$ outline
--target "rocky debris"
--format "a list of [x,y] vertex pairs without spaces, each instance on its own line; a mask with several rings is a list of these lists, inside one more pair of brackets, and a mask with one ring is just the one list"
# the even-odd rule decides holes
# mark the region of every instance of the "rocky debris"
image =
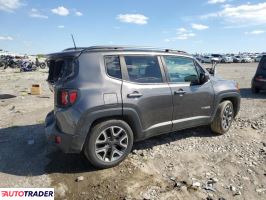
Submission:
[[62,198],[63,196],[64,198],[68,190],[68,188],[64,183],[60,183],[56,185],[54,189],[55,193],[55,195],[61,197]]
[[236,118],[233,126],[236,128],[240,128],[241,129],[245,128],[250,127],[253,129],[258,130],[262,129],[266,127],[266,122],[265,120],[266,116],[264,115],[260,116],[259,118],[255,119],[248,119]]
[[265,193],[266,192],[266,188],[257,188],[256,191],[257,193],[262,194],[260,193]]
[[85,192],[81,192],[80,194],[83,195],[87,195],[89,193]]
[[201,183],[197,181],[193,181],[191,188],[196,190],[200,189],[201,185]]
[[203,185],[202,188],[208,191],[216,192],[216,191],[213,187],[213,185],[209,184],[205,184],[207,185]]
[[233,194],[234,196],[241,195],[241,192],[239,190],[237,191]]
[[85,180],[84,179],[84,177],[82,176],[78,176],[80,177],[77,177],[75,181],[78,182]]
[[219,180],[217,178],[213,177],[214,178],[210,178],[208,182],[209,183],[211,184],[218,183]]
[[15,106],[14,105],[8,110],[10,111],[14,111],[15,110]]
[[232,185],[229,186],[230,191],[232,191],[233,195],[234,196],[241,195],[240,189],[239,191],[236,187],[235,187]]
[[159,193],[161,189],[160,187],[156,186],[151,186],[148,190],[142,193],[141,195],[143,199],[144,200],[149,200],[158,199],[159,197]]

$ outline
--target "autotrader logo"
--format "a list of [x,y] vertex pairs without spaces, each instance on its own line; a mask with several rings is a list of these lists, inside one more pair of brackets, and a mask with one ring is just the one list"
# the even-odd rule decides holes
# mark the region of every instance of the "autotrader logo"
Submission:
[[0,188],[0,199],[3,200],[54,200],[54,189],[52,188]]

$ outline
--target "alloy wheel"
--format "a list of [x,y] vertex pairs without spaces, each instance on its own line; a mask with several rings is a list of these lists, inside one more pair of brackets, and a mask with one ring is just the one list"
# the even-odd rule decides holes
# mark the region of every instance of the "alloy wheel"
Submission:
[[95,152],[98,158],[101,160],[105,162],[112,162],[117,160],[122,157],[127,149],[128,145],[128,136],[125,130],[122,128],[118,126],[111,126],[102,131],[97,138],[95,144]]
[[222,125],[224,129],[228,129],[231,125],[233,118],[233,109],[232,105],[228,104],[225,108],[223,114],[222,121]]

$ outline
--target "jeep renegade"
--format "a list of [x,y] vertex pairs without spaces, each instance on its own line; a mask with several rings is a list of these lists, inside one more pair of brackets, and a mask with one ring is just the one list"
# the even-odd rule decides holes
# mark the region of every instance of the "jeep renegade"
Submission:
[[198,63],[196,59],[184,52],[172,50],[108,46],[96,46],[85,48],[72,48],[56,53],[47,55],[49,69],[48,82],[54,94],[54,110],[47,115],[45,123],[47,139],[58,145],[66,153],[83,153],[92,165],[98,168],[107,168],[119,164],[130,152],[134,142],[158,135],[188,128],[205,125],[209,125],[214,133],[223,134],[228,131],[234,118],[238,113],[240,105],[240,94],[236,82],[221,79],[212,75]]

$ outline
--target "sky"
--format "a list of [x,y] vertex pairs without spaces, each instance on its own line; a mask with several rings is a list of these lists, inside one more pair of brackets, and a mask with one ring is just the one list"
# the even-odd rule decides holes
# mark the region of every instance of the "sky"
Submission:
[[149,0],[34,0],[0,0],[0,49],[21,53],[33,54],[57,52],[69,47],[73,47],[73,43],[70,34],[74,35],[77,46],[112,45],[118,45],[149,46],[182,50],[192,53],[227,53],[250,52],[266,52],[266,1],[258,0],[247,1],[242,0]]

